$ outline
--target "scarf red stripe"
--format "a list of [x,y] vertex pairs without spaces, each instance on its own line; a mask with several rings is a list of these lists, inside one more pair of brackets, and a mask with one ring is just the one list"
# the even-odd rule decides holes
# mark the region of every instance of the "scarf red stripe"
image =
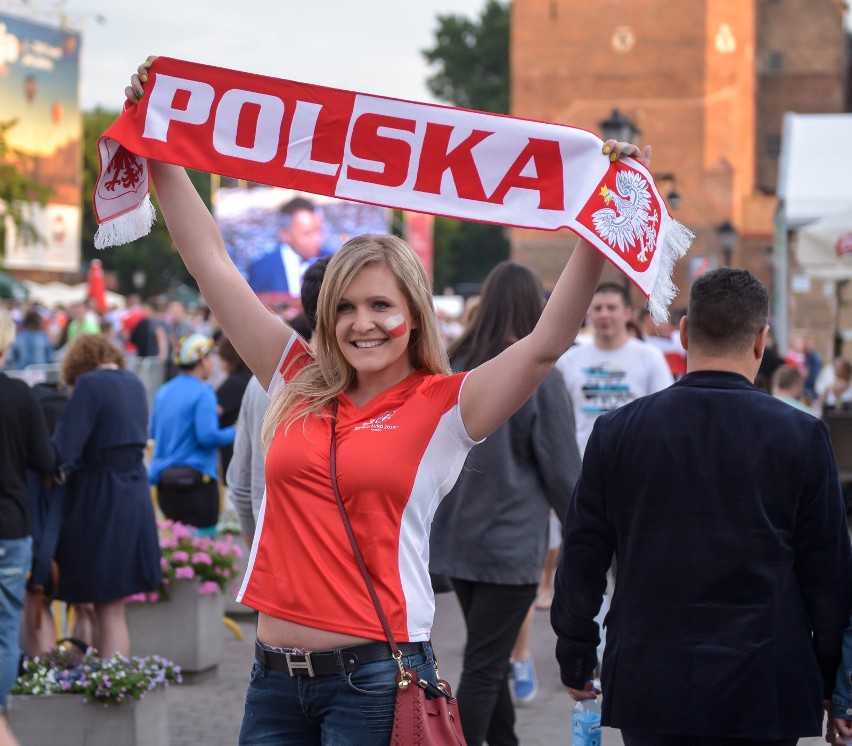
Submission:
[[527,228],[551,230],[567,227],[597,248],[649,297],[652,316],[661,321],[676,290],[670,281],[673,263],[687,251],[693,235],[670,217],[648,171],[629,157],[613,163],[601,153],[602,140],[582,129],[460,109],[379,97],[255,75],[161,57],[151,66],[145,94],[137,106],[129,106],[100,139],[101,170],[93,199],[100,228],[95,243],[100,248],[130,241],[148,232],[154,215],[148,199],[147,158],[151,158],[237,178],[395,208]]

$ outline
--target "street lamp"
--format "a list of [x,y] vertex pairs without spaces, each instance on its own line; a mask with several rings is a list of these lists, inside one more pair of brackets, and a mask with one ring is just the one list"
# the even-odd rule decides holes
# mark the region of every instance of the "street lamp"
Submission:
[[672,173],[659,173],[654,175],[654,182],[660,187],[666,183],[671,183],[671,187],[665,196],[668,206],[675,210],[679,208],[682,200],[681,194],[677,188],[677,182],[676,175]]
[[738,237],[738,232],[732,223],[727,220],[717,227],[716,231],[724,258],[724,265],[730,267],[732,252],[736,245]]
[[599,122],[604,140],[612,139],[625,142],[633,142],[634,138],[641,134],[640,130],[636,126],[629,118],[620,112],[618,108],[614,108],[608,118]]

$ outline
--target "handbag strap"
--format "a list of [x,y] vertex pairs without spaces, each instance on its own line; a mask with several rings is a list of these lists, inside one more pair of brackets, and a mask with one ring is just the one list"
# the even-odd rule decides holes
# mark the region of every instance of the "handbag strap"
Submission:
[[338,487],[336,463],[336,426],[338,406],[338,402],[335,398],[332,403],[332,413],[330,459],[331,482],[335,496],[344,525],[361,573],[366,585],[394,657],[402,669],[401,659],[402,655],[394,638],[391,630],[360,550]]

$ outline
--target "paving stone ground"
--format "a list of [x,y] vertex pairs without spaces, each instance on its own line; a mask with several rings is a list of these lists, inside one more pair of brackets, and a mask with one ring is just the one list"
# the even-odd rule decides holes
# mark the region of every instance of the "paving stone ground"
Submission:
[[[225,640],[223,661],[214,672],[200,676],[181,686],[170,690],[170,730],[172,746],[234,746],[237,742],[248,678],[253,656],[254,625],[252,617],[242,616],[237,620],[244,637],[240,642],[224,624],[222,629]],[[539,694],[533,702],[517,709],[517,732],[523,746],[545,746],[570,744],[570,716],[572,701],[561,686],[553,653],[555,641],[546,612],[537,612],[531,646],[536,662],[539,681]],[[442,676],[457,686],[465,637],[464,626],[458,605],[452,592],[438,595],[433,641]],[[603,746],[624,746],[618,731],[604,728]],[[801,739],[798,746],[817,746],[825,742],[820,738]]]

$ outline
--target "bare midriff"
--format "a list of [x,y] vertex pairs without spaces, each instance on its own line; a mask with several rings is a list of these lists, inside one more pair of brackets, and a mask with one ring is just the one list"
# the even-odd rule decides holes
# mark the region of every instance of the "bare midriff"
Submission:
[[366,638],[329,631],[306,626],[273,617],[259,612],[257,632],[257,639],[270,647],[295,648],[313,652],[352,646],[376,641]]

